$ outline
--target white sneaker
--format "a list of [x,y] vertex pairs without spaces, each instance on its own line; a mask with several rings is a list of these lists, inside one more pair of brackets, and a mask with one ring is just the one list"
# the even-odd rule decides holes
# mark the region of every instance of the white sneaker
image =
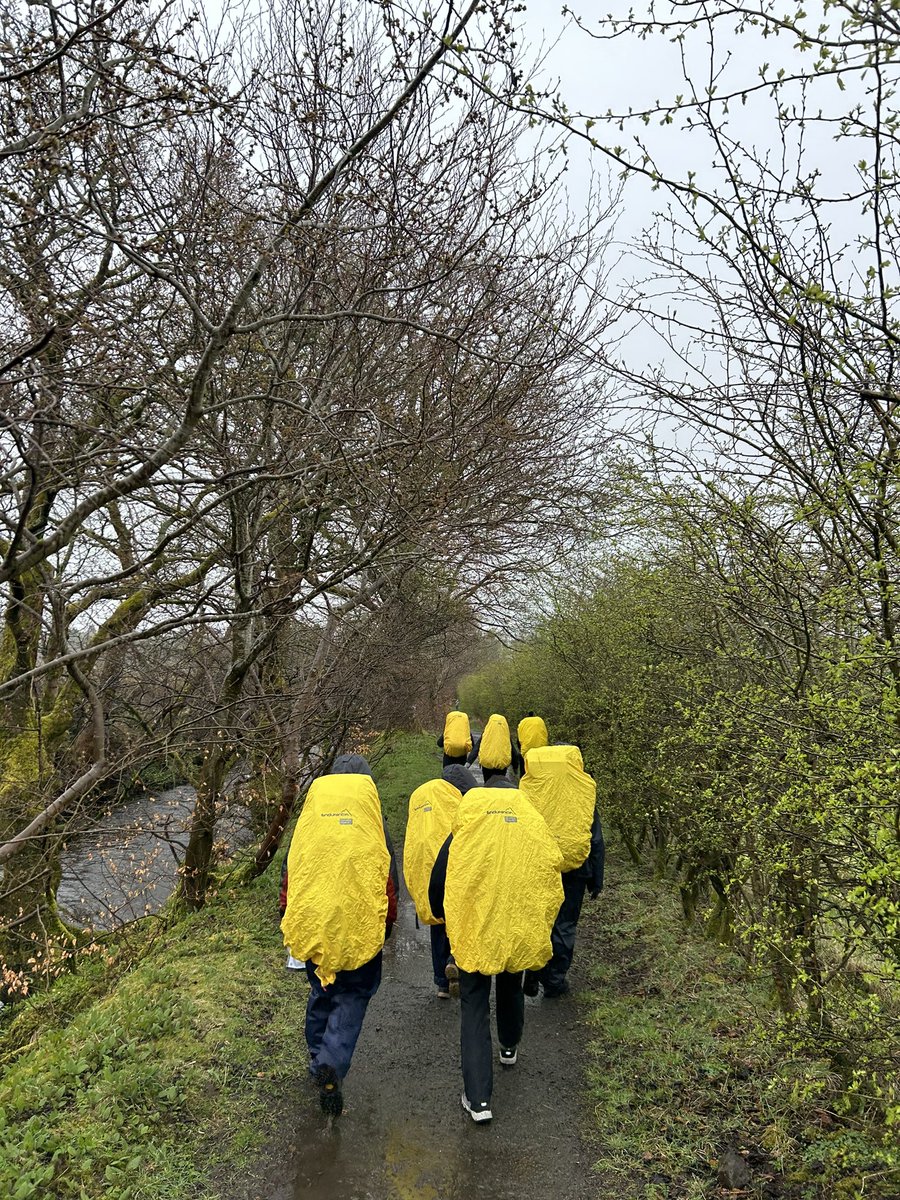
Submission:
[[499,1060],[502,1066],[510,1067],[516,1064],[517,1060],[517,1047],[507,1048],[501,1046],[499,1052]]
[[472,1105],[463,1091],[461,1098],[461,1103],[464,1110],[468,1112],[476,1123],[488,1122],[492,1120],[492,1113],[486,1102],[482,1106],[477,1108]]

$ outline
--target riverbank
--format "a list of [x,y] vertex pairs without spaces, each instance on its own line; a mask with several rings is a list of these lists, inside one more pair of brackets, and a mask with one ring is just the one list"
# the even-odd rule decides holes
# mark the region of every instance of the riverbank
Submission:
[[[426,931],[416,928],[408,903],[386,958],[385,982],[372,1007],[347,1087],[348,1110],[337,1135],[325,1140],[315,1096],[306,1086],[302,1023],[306,980],[285,970],[276,906],[278,867],[247,887],[221,891],[207,909],[169,924],[154,918],[128,928],[50,992],[28,1001],[4,1027],[0,1047],[0,1195],[17,1200],[240,1200],[346,1199],[363,1184],[384,1200],[445,1200],[458,1194],[591,1196],[593,1200],[691,1200],[732,1195],[760,1200],[888,1200],[900,1194],[883,1137],[833,1111],[834,1081],[821,1062],[786,1060],[774,1035],[768,998],[738,957],[684,928],[673,886],[628,863],[613,844],[605,893],[584,913],[573,972],[574,996],[559,1002],[529,1001],[521,1063],[499,1079],[494,1128],[475,1128],[458,1109],[458,1010],[433,996]],[[432,738],[400,735],[376,764],[376,776],[392,835],[401,840],[409,791],[440,768]]]
[[187,916],[165,929],[154,917],[116,937],[73,975],[60,980],[51,991],[26,1003],[3,1030],[0,1053],[5,1068],[0,1084],[0,1195],[15,1200],[110,1197],[116,1200],[194,1200],[213,1195],[206,1184],[217,1161],[239,1166],[254,1157],[264,1142],[272,1104],[298,1031],[296,981],[284,973],[276,907],[277,880],[271,874],[248,887],[221,895],[203,912]]
[[[247,1173],[277,1125],[287,1092],[296,1093],[297,1065],[304,1057],[301,1032],[306,980],[285,969],[277,909],[280,860],[249,886],[221,889],[205,910],[173,920],[164,912],[106,936],[74,974],[62,977],[51,990],[20,1003],[0,1028],[0,1196],[26,1200],[108,1197],[123,1200],[213,1200],[230,1181]],[[431,774],[439,756],[432,737],[400,737],[393,752],[383,752],[375,773],[393,837],[402,837],[409,791]]]

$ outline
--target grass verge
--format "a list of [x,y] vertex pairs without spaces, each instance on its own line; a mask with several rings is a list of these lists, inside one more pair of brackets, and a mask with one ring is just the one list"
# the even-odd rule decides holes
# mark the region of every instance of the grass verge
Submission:
[[[282,1097],[296,1090],[302,1054],[302,1014],[306,993],[305,979],[284,971],[277,907],[280,860],[262,877],[241,888],[221,891],[203,912],[184,916],[166,929],[153,917],[107,942],[53,988],[19,1005],[0,1036],[0,1195],[6,1200],[96,1200],[212,1200],[221,1190],[216,1180],[229,1180],[251,1168],[271,1136]],[[440,772],[440,753],[429,735],[393,734],[383,736],[374,773],[391,833],[398,845],[402,842],[410,792]]]
[[[694,1200],[715,1196],[833,1200],[897,1200],[900,1181],[888,1131],[848,1125],[834,1112],[841,1085],[823,1061],[788,1056],[781,1041],[767,989],[739,956],[685,928],[673,886],[626,862],[612,847],[606,891],[584,929],[592,963],[588,1016],[593,1029],[589,1078],[601,1170],[622,1200]],[[737,1155],[750,1169],[750,1178],[740,1186],[718,1170]]]
[[23,1006],[5,1030],[5,1042],[16,1049],[0,1083],[0,1196],[14,1200],[114,1197],[118,1200],[196,1200],[213,1195],[207,1184],[210,1166],[226,1163],[238,1171],[265,1140],[272,1093],[296,1063],[302,999],[296,978],[283,970],[276,897],[277,873],[273,870],[251,885],[220,896],[203,912],[186,916],[151,941],[148,921],[142,958],[140,933],[129,938],[130,967],[125,974],[114,944],[98,959]]
[[382,808],[393,840],[398,847],[404,837],[408,811],[408,803],[411,793],[424,782],[440,777],[442,756],[432,734],[394,732],[382,735],[377,746],[373,774],[381,798]]

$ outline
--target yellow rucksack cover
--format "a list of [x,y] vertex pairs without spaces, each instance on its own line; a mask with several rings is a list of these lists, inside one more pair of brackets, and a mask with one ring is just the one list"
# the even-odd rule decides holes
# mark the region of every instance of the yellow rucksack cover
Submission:
[[451,757],[460,757],[469,753],[472,748],[472,740],[468,715],[461,711],[454,710],[446,715],[443,735],[443,749],[445,754]]
[[333,982],[337,971],[356,969],[371,960],[384,945],[388,902],[386,888],[390,865],[377,789],[371,776],[352,774],[337,774],[320,777],[312,783],[293,835],[288,856],[287,907],[281,925],[285,944],[294,958],[316,962],[316,974],[325,987]]
[[504,716],[497,714],[492,714],[489,718],[482,735],[478,756],[480,764],[484,767],[493,768],[507,768],[510,764],[512,755],[511,750],[511,742],[508,724]]
[[522,719],[518,724],[517,733],[521,752],[523,756],[530,750],[537,747],[544,747],[548,745],[549,739],[548,733],[545,723],[541,717],[531,716]]
[[414,902],[419,919],[427,925],[444,924],[443,920],[432,913],[428,898],[428,891],[431,874],[438,852],[451,831],[452,823],[462,796],[459,790],[443,779],[435,779],[425,783],[415,790],[410,798],[404,848],[403,871],[407,888]]
[[560,852],[543,818],[518,790],[509,788],[473,788],[461,799],[454,822],[454,836],[450,846],[445,893],[445,908],[447,933],[456,963],[465,971],[487,974],[543,967],[552,955],[550,933],[563,899]]
[[544,818],[558,844],[563,857],[563,871],[572,870],[584,864],[590,849],[590,837],[596,802],[596,783],[584,770],[581,753],[577,746],[560,745],[534,748],[529,751],[526,760],[526,772],[519,784],[520,789]]

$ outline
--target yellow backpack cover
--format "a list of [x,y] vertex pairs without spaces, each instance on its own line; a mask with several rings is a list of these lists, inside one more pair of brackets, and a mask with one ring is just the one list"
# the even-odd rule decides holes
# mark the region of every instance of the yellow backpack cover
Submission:
[[518,790],[506,788],[473,788],[463,797],[457,809],[449,855],[445,893],[445,908],[447,932],[455,960],[462,970],[487,974],[543,967],[553,954],[549,935],[563,899],[560,852],[543,818]]
[[520,782],[520,790],[542,815],[558,844],[563,857],[563,871],[569,871],[584,864],[590,849],[590,837],[596,802],[596,783],[584,770],[581,753],[577,746],[548,746],[530,749],[526,761],[526,773]]
[[523,756],[530,750],[537,747],[544,747],[548,745],[549,739],[548,733],[545,723],[541,717],[531,716],[522,719],[518,724],[517,733],[521,752]]
[[498,714],[492,714],[489,718],[481,738],[478,757],[481,766],[491,768],[507,768],[510,764],[512,755],[509,728],[505,717]]
[[294,958],[316,962],[316,973],[324,987],[332,983],[338,971],[356,969],[372,959],[384,945],[388,901],[386,887],[391,862],[384,835],[379,797],[374,781],[367,775],[339,774],[322,777],[312,782],[289,848],[287,906],[281,925],[285,944]]
[[443,745],[444,753],[451,757],[460,757],[469,753],[472,748],[472,740],[468,715],[461,711],[454,710],[446,715],[443,735]]
[[452,823],[463,794],[444,779],[435,779],[425,783],[415,790],[410,797],[404,849],[403,870],[407,888],[414,902],[419,919],[427,925],[444,924],[443,920],[432,913],[428,898],[428,891],[431,874],[438,852],[451,831]]

